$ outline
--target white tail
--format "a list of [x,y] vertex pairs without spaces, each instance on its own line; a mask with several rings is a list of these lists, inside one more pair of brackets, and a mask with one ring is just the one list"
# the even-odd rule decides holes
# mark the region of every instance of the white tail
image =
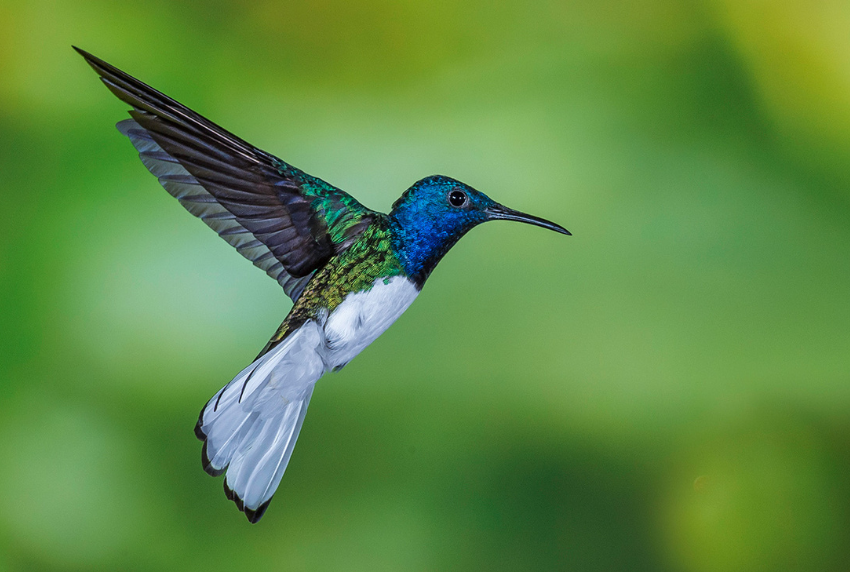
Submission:
[[277,346],[257,359],[210,399],[201,412],[195,431],[198,438],[204,440],[202,456],[204,468],[209,474],[216,476],[226,472],[224,485],[227,496],[243,511],[251,522],[257,522],[263,515],[284,474],[301,428],[315,383],[326,371],[320,352],[324,338],[317,323],[309,320]]

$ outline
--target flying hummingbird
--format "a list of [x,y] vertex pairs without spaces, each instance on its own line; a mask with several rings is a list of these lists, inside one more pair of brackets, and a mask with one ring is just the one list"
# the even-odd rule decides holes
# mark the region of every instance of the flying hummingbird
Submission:
[[327,372],[343,367],[385,331],[413,302],[438,262],[466,232],[485,221],[508,220],[528,223],[569,235],[567,230],[552,222],[504,207],[470,186],[443,175],[424,178],[406,190],[386,214],[370,210],[343,191],[255,147],[156,90],[85,51],[75,48],[119,99],[131,106],[130,118],[117,123],[118,130],[130,139],[145,166],[168,192],[255,265],[277,281],[295,305],[255,360],[205,403],[194,430],[202,445],[202,468],[215,477],[225,473],[224,492],[254,524],[264,515],[288,464],[316,382]]

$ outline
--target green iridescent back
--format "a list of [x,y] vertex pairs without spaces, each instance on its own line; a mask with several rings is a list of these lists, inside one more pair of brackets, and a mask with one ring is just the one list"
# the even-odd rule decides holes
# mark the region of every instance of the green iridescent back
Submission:
[[266,353],[308,320],[317,318],[322,310],[330,313],[341,304],[347,294],[370,290],[377,279],[383,277],[387,280],[393,276],[405,275],[402,265],[393,247],[391,233],[387,216],[373,211],[371,224],[353,240],[348,248],[330,259],[322,268],[318,269],[275,334],[260,354]]
[[314,224],[323,225],[328,236],[335,247],[335,251],[339,252],[354,242],[365,228],[378,213],[365,207],[349,194],[317,177],[308,174],[276,157],[273,162],[280,175],[286,179],[298,182],[300,195],[308,199],[315,214],[313,218]]

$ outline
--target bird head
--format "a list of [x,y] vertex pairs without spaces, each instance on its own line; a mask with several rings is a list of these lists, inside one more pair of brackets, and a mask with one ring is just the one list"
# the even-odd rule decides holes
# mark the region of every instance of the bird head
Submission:
[[479,224],[494,220],[509,220],[536,225],[567,235],[572,233],[552,222],[508,208],[496,202],[483,193],[457,180],[443,176],[431,176],[416,182],[394,203],[389,216],[394,227],[400,253],[411,275],[421,275],[422,282],[441,258],[464,234]]

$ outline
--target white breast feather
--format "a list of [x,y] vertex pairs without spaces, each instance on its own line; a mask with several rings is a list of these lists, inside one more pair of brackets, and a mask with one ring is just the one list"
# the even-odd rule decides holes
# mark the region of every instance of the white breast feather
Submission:
[[326,341],[325,360],[330,369],[345,365],[380,335],[407,309],[419,293],[413,282],[404,277],[396,276],[386,280],[378,279],[370,290],[348,295],[326,320],[324,327]]

